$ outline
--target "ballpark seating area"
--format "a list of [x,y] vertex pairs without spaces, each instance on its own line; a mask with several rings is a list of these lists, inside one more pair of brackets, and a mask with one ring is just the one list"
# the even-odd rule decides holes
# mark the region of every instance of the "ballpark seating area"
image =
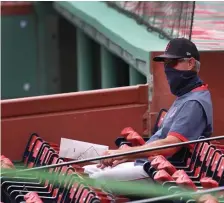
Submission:
[[[64,163],[69,160],[59,157],[59,146],[54,143],[50,143],[43,139],[35,133],[30,136],[22,157],[20,161],[12,161],[2,155],[1,158],[1,167],[10,169],[1,175],[1,190],[2,192],[1,201],[5,203],[10,202],[75,202],[79,203],[83,202],[127,202],[133,199],[126,196],[115,195],[101,189],[92,187],[85,180],[86,175],[80,165],[73,165],[51,166],[51,165]],[[192,191],[200,191],[215,188],[221,190],[215,193],[219,202],[224,202],[224,151],[208,141],[206,142],[200,142],[194,145],[194,150],[190,152],[186,152],[182,160],[174,161],[169,161],[164,157],[160,155],[156,156],[153,160],[144,163],[144,169],[154,182],[153,184],[160,185],[169,193],[176,194],[184,192],[187,189]],[[136,146],[144,144],[146,139],[142,137],[130,127],[122,129],[121,136],[115,142],[118,147],[125,147]],[[34,171],[31,173],[24,174],[14,173],[10,175],[10,170],[39,167],[49,166],[47,169]],[[160,111],[154,130],[158,130],[166,113],[165,109]],[[185,201],[180,198],[174,202],[196,202],[194,198]],[[155,202],[173,202],[172,200],[163,200]],[[44,172],[45,176],[41,175],[38,171]],[[210,202],[208,197],[206,202]]]

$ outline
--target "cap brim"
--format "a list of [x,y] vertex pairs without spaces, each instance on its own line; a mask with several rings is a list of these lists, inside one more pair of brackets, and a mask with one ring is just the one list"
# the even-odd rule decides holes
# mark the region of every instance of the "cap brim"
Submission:
[[160,62],[162,62],[166,59],[180,59],[184,57],[178,56],[167,54],[162,54],[164,55],[160,55],[153,58],[153,61]]

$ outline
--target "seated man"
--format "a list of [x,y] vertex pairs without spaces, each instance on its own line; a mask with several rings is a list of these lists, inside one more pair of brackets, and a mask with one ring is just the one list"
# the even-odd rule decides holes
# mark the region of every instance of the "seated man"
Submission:
[[[207,87],[198,76],[198,74],[200,67],[200,56],[195,44],[188,40],[183,38],[178,38],[170,41],[163,55],[158,56],[154,58],[154,61],[163,63],[165,73],[172,93],[177,97],[165,117],[160,130],[159,130],[149,139],[145,145],[136,147],[131,147],[126,149],[108,150],[106,154],[108,155],[144,149],[189,141],[196,140],[201,136],[207,134],[204,132],[212,132],[213,120],[213,114],[212,103],[210,93]],[[88,173],[91,178],[100,179],[110,179],[118,181],[132,181],[136,180],[149,183],[150,179],[148,175],[142,167],[147,158],[157,155],[163,155],[167,157],[171,157],[180,151],[181,147],[177,147],[156,151],[144,152],[116,158],[103,160],[100,165],[92,165],[84,166],[85,173]],[[189,148],[193,147],[191,144]]]

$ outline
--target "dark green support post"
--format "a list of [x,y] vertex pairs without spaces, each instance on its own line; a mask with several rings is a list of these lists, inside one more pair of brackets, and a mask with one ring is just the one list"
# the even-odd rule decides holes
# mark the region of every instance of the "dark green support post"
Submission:
[[101,60],[101,88],[110,88],[117,87],[117,78],[116,76],[117,72],[116,63],[115,59],[116,60],[115,56],[111,53],[105,48],[102,45],[101,48],[101,52],[100,56]]
[[129,66],[129,78],[130,86],[135,85],[141,84],[145,84],[147,81],[146,82],[146,77],[134,68],[135,67]]
[[78,79],[77,77],[78,87],[78,91],[92,90],[93,88],[93,70],[94,72],[93,61],[92,44],[91,39],[78,28],[77,27],[77,32],[76,36],[77,42],[77,73]]

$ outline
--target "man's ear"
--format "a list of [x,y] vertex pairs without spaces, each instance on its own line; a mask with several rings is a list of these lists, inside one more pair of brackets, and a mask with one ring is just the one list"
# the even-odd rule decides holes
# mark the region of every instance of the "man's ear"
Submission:
[[196,60],[192,57],[191,57],[188,62],[188,70],[195,70],[196,72],[195,68],[196,64]]

